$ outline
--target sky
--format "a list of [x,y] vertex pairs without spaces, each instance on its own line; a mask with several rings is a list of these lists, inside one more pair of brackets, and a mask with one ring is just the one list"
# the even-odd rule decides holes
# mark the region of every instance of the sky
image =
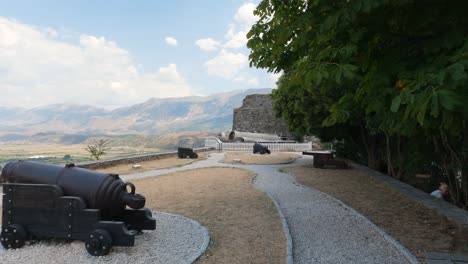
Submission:
[[91,104],[110,108],[142,102],[153,97],[159,98],[198,95],[206,95],[240,89],[259,88],[274,88],[278,76],[261,69],[250,68],[248,60],[249,51],[246,46],[246,34],[256,18],[252,13],[259,1],[223,0],[123,1],[62,0],[16,1],[0,0],[0,106],[15,107],[33,107],[57,103]]

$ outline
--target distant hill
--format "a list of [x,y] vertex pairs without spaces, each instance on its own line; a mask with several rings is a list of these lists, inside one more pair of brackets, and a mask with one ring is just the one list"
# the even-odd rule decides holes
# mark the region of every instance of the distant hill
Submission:
[[142,103],[110,110],[93,106],[72,104],[55,104],[29,109],[0,107],[0,141],[15,141],[29,139],[35,141],[46,141],[51,140],[66,143],[80,143],[90,136],[101,135],[111,136],[128,135],[160,135],[168,133],[188,131],[207,131],[216,132],[228,130],[232,128],[233,109],[240,106],[244,97],[250,94],[265,94],[270,93],[272,89],[251,89],[249,90],[241,90],[207,96],[195,96],[176,98],[153,98]]

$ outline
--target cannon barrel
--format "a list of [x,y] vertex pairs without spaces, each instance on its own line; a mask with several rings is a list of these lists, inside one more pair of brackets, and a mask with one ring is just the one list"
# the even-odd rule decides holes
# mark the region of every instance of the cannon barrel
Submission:
[[[1,174],[2,181],[12,183],[35,184],[47,184],[60,186],[65,196],[74,196],[81,197],[86,203],[89,208],[96,209],[100,209],[106,214],[115,215],[120,213],[127,205],[131,208],[135,209],[139,209],[144,207],[146,201],[145,197],[139,194],[135,194],[135,185],[121,180],[118,175],[98,172],[76,167],[72,164],[68,164],[64,167],[42,163],[27,161],[8,162],[4,167]],[[130,187],[130,192],[127,188]]]

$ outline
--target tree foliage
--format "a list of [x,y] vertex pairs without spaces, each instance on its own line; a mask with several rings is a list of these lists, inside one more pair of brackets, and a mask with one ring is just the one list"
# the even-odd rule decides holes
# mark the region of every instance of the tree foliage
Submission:
[[263,0],[254,12],[260,18],[248,33],[251,65],[272,72],[284,72],[273,95],[275,109],[286,121],[293,131],[317,135],[325,140],[338,140],[344,143],[357,160],[366,162],[370,167],[386,171],[390,175],[398,178],[410,176],[435,164],[443,168],[445,180],[449,181],[455,201],[468,204],[468,109],[464,104],[468,99],[468,16],[464,15],[468,2],[459,0],[447,1],[432,0],[428,1],[406,0],[402,1],[380,0],[326,1],[322,0],[294,1]]
[[99,160],[101,156],[106,154],[106,151],[110,150],[110,145],[112,141],[110,140],[103,139],[99,139],[99,140],[94,141],[92,145],[89,145],[84,149],[90,153],[91,158],[93,158],[97,160]]

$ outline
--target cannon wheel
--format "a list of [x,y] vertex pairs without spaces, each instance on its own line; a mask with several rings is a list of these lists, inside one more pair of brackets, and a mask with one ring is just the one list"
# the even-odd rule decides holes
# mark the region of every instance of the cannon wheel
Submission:
[[89,236],[89,237],[85,242],[86,249],[88,253],[94,256],[103,256],[109,253],[111,249],[112,245],[112,238],[108,231],[107,231],[103,229],[96,229],[96,230],[92,232]]
[[24,244],[25,242],[27,237],[27,233],[25,229],[22,225],[16,224],[11,224],[13,225],[9,225],[6,227],[2,227],[2,231],[0,236],[0,240],[2,245],[5,249],[7,249],[14,248],[12,249],[21,248]]

